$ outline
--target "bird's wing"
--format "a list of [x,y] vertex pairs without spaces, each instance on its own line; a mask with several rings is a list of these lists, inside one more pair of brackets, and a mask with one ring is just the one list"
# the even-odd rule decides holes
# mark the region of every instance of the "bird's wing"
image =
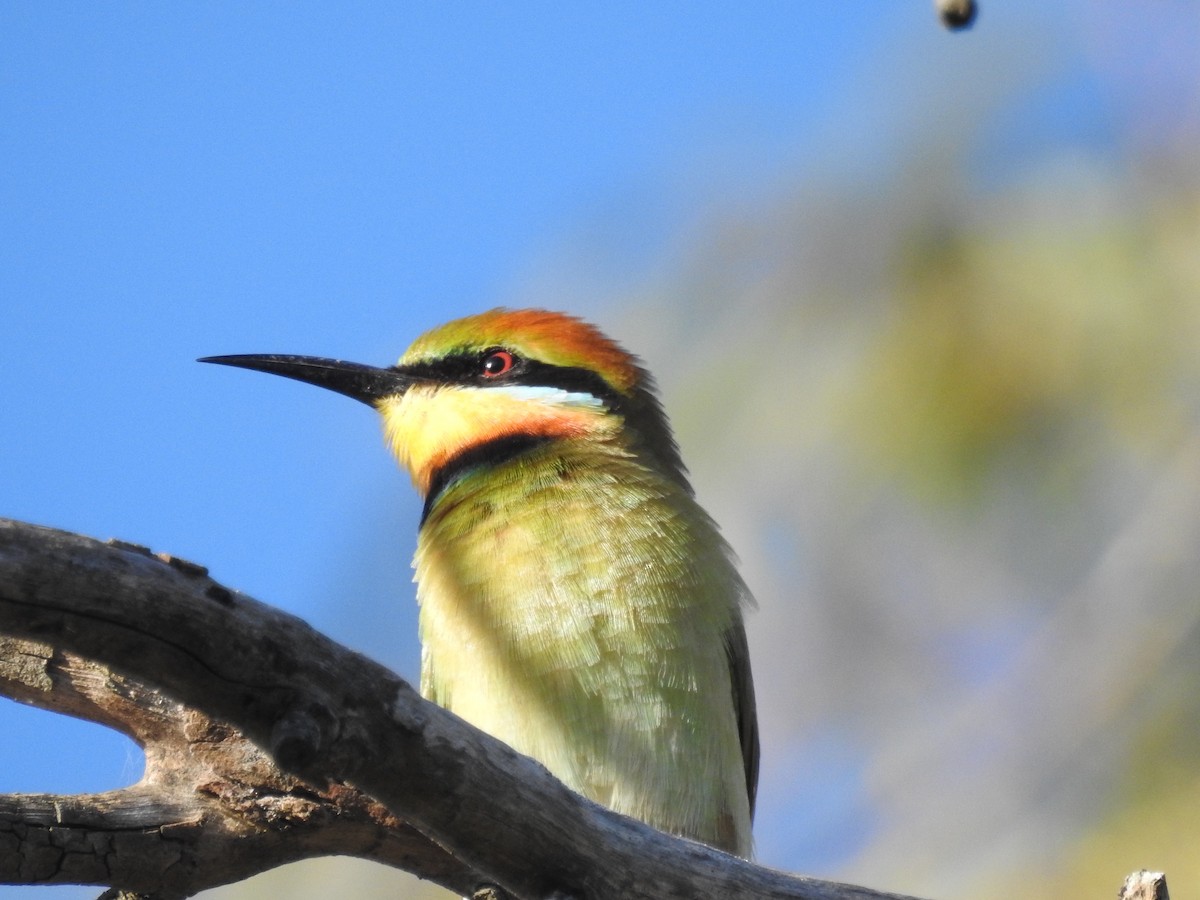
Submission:
[[751,817],[754,813],[759,769],[760,749],[756,705],[747,641],[744,626],[740,618],[726,632],[725,639],[726,649],[729,660],[734,709],[737,720],[746,778],[747,792]]

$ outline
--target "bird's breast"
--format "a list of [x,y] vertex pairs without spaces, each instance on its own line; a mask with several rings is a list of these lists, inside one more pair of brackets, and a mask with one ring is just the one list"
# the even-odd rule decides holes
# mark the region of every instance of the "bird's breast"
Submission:
[[[466,476],[447,489],[432,508],[421,531],[416,561],[423,653],[422,687],[425,695],[544,764],[569,785],[607,805],[666,829],[718,843],[708,823],[721,814],[750,826],[724,638],[736,616],[743,589],[717,531],[683,488],[620,455],[607,460],[565,455],[552,446],[498,468]],[[709,788],[682,787],[698,780],[712,784]]]

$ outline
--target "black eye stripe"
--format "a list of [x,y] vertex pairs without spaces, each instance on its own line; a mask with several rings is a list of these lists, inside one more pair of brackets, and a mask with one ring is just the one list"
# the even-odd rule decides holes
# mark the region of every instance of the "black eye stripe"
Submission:
[[484,351],[468,351],[436,359],[395,367],[399,371],[421,379],[448,384],[484,387],[516,384],[521,385],[556,388],[573,393],[588,393],[600,400],[610,409],[620,412],[627,400],[595,372],[584,368],[559,366],[524,357],[514,351],[505,351],[512,354],[513,362],[512,367],[499,376],[489,377],[484,374],[483,366],[486,359],[503,348],[492,347]]

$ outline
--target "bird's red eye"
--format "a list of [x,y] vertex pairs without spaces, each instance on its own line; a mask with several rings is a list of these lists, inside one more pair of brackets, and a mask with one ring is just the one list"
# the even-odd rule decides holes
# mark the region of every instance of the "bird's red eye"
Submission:
[[492,350],[484,357],[480,373],[486,378],[494,378],[505,374],[512,369],[515,361],[513,355],[505,350]]

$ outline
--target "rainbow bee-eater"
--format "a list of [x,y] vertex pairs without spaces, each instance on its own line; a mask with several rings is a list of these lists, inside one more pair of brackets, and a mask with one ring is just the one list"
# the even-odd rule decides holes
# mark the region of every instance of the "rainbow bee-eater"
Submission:
[[600,803],[658,828],[749,857],[759,754],[755,701],[741,612],[749,594],[713,521],[697,503],[650,376],[632,356],[594,327],[574,317],[548,311],[497,309],[440,326],[418,338],[394,367],[375,367],[322,358],[286,355],[221,356],[204,360],[269,372],[334,390],[370,405],[382,416],[386,441],[424,499],[415,561],[422,660],[421,687],[423,695],[540,762],[568,786]]

